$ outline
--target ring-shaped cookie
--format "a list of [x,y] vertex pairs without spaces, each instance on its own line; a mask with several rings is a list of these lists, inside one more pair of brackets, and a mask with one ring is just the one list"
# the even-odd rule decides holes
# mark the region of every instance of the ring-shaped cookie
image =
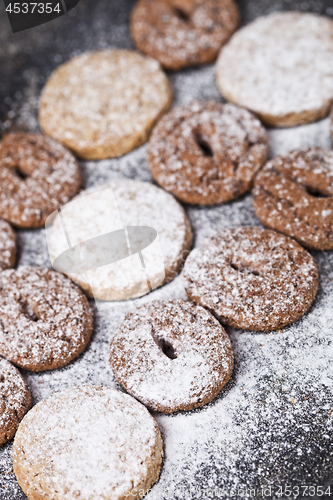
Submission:
[[140,307],[134,312],[127,315],[124,321],[117,329],[111,342],[111,365],[118,381],[126,390],[149,408],[160,412],[171,413],[181,410],[188,410],[205,405],[217,395],[229,380],[233,369],[233,351],[228,335],[213,315],[201,307],[191,302],[178,299],[163,301],[155,301]]
[[256,177],[252,196],[256,214],[265,226],[292,237],[305,247],[316,250],[333,250],[333,151],[314,147],[306,150],[294,151],[285,155],[277,157],[266,164]]
[[93,324],[92,312],[87,299],[78,287],[61,274],[44,268],[26,266],[15,270],[7,270],[0,273],[0,354],[19,367],[36,372],[53,369],[67,364],[78,356],[84,350],[88,343],[92,332]]
[[248,226],[226,229],[206,241],[205,245],[192,251],[187,260],[184,268],[185,286],[188,297],[192,300],[212,311],[222,323],[238,328],[260,331],[276,330],[296,321],[308,310],[315,297],[318,286],[318,270],[313,257],[294,240],[276,232]]
[[246,110],[230,104],[224,104],[212,101],[203,102],[195,101],[189,104],[178,107],[162,118],[154,130],[149,143],[148,154],[149,165],[153,178],[165,189],[171,192],[183,202],[192,204],[209,205],[227,202],[239,197],[252,188],[254,177],[268,158],[268,147],[265,129],[257,118]]

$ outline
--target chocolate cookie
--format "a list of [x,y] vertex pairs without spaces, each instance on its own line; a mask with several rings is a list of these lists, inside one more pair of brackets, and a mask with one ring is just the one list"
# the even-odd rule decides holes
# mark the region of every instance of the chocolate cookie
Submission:
[[315,297],[318,285],[318,273],[316,264],[312,256],[295,241],[274,231],[264,230],[254,227],[238,227],[224,230],[208,240],[202,248],[193,250],[188,258],[184,268],[185,286],[188,297],[212,311],[222,323],[238,328],[262,331],[276,330],[296,321],[308,310]]
[[25,381],[18,370],[6,360],[0,356],[0,445],[1,445],[13,438],[20,422],[31,406],[31,394]]
[[269,227],[294,238],[305,247],[317,250],[333,250],[333,151],[314,147],[306,150],[296,151],[280,156],[269,162],[259,173],[255,181],[255,186],[252,193],[254,206],[258,217],[265,225]]
[[333,67],[329,63],[333,57],[333,21],[329,18],[311,13],[291,12],[277,12],[268,16],[260,17],[237,32],[227,45],[223,47],[217,63],[217,83],[222,93],[228,100],[253,111],[268,125],[286,127],[309,123],[325,116],[329,113],[333,98]]
[[10,225],[4,220],[0,219],[0,271],[11,268],[14,266],[16,259],[16,254],[17,250],[16,243],[16,236],[14,231]]
[[67,364],[74,359],[84,350],[88,343],[92,332],[93,324],[92,312],[85,296],[72,282],[61,274],[43,268],[26,266],[16,270],[8,270],[0,273],[0,354],[19,367],[36,372],[53,369]]
[[73,155],[66,149],[56,142],[39,134],[18,133],[6,135],[0,143],[0,216],[19,228],[34,228],[43,226],[47,217],[55,210],[70,200],[79,190],[81,183],[80,167]]
[[239,10],[234,0],[139,0],[132,13],[131,24],[131,33],[137,48],[160,61],[162,65],[168,69],[177,70],[189,66],[212,62],[216,59],[218,52],[237,28],[240,21]]
[[133,313],[128,314],[123,322],[117,329],[111,342],[111,365],[118,381],[128,392],[152,410],[171,413],[181,410],[188,410],[205,405],[217,395],[229,380],[233,369],[233,351],[228,335],[216,319],[205,309],[188,301],[175,299],[166,301],[157,301],[141,306]]
[[161,115],[170,108],[172,97],[171,89],[167,78],[157,61],[130,50],[104,50],[81,54],[55,70],[50,77],[43,90],[40,101],[39,118],[41,128],[49,135],[70,148],[81,158],[95,160],[121,156],[147,141],[152,127]]
[[148,150],[149,165],[153,178],[165,189],[171,192],[183,202],[192,204],[209,205],[228,202],[242,195],[252,188],[254,176],[265,162],[268,156],[266,132],[260,121],[247,111],[230,104],[223,104],[212,101],[203,102],[195,101],[190,104],[178,107],[162,118],[152,133]]
[[145,495],[159,477],[163,452],[161,435],[157,423],[144,406],[131,397],[111,388],[99,386],[81,386],[54,394],[36,405],[26,416],[20,425],[14,441],[13,454],[14,471],[21,488],[30,500],[42,499],[47,500],[71,500],[78,498],[82,500],[102,499],[113,500],[138,499]]

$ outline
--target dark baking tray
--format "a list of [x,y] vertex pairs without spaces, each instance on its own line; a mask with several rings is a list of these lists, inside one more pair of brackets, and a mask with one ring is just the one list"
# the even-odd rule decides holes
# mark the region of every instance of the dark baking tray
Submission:
[[[326,488],[333,481],[332,446],[332,393],[329,383],[333,377],[329,362],[332,358],[332,338],[333,328],[329,322],[332,304],[333,258],[326,252],[316,252],[315,256],[321,275],[321,284],[317,299],[306,320],[286,329],[287,333],[265,336],[251,333],[243,334],[229,329],[235,352],[235,370],[231,381],[219,397],[205,409],[194,411],[192,416],[182,413],[173,417],[157,416],[165,440],[166,457],[160,482],[147,496],[152,499],[187,498],[325,498],[318,486]],[[36,115],[38,94],[50,72],[68,58],[84,51],[109,47],[134,48],[129,33],[129,16],[135,0],[81,0],[71,14],[25,32],[12,34],[2,1],[0,1],[0,130],[38,130]],[[24,374],[32,388],[34,403],[46,394],[78,382],[115,384],[108,363],[108,332],[116,326],[123,312],[104,315],[95,314],[95,336],[87,351],[78,361],[66,368],[43,374]],[[197,237],[205,223],[213,229],[238,223],[259,225],[248,196],[232,204],[212,209],[186,208]],[[333,0],[290,1],[286,0],[239,1],[244,25],[259,16],[278,10],[292,10],[309,11],[333,16]],[[86,186],[101,183],[114,175],[150,180],[143,151],[124,160],[105,163],[103,168],[91,163],[82,165]],[[18,264],[32,264],[49,265],[43,231],[18,231],[19,251]],[[12,470],[11,455],[12,442],[0,449],[0,499],[21,500],[26,498],[18,486]],[[233,391],[238,391],[245,370],[253,371],[253,387],[246,387],[248,402],[239,399],[230,412],[231,423],[219,422],[211,426],[206,435],[200,421],[208,422],[210,413],[215,411],[218,419],[220,405],[233,399]],[[304,383],[302,370],[292,368],[293,358],[309,354],[320,343],[327,354],[327,363],[315,372],[325,377],[325,384],[318,379]],[[195,436],[180,436],[179,441],[186,447],[186,438],[191,445],[182,463],[173,458],[168,441],[170,422],[179,427],[185,417],[190,422],[198,422]],[[176,95],[176,103],[186,99],[186,86],[203,71],[210,75],[210,68],[204,67],[193,71],[189,69],[169,76],[176,92],[184,82],[183,97]],[[269,346],[284,361],[284,368],[278,376],[275,368],[263,375],[258,354],[261,348],[266,349],[262,364],[269,363]],[[198,91],[198,97],[220,99],[216,89],[209,86]],[[166,297],[177,296],[180,287],[170,284],[162,290]],[[310,142],[316,143],[320,129],[309,129]],[[236,440],[222,436],[226,429],[237,434]],[[293,395],[298,404],[292,405],[284,393]],[[257,410],[253,411],[253,399],[258,399]],[[293,386],[292,392],[281,388]],[[288,485],[294,488],[290,497]],[[272,485],[271,496],[266,488]],[[321,321],[323,313],[327,320]]]

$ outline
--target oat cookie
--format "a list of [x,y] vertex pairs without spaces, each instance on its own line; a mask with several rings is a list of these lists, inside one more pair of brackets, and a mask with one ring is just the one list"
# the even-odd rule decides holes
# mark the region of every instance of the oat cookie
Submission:
[[0,445],[1,445],[13,438],[20,422],[28,410],[31,406],[31,394],[25,381],[19,371],[5,359],[0,356]]
[[217,234],[206,242],[205,246],[192,252],[184,267],[185,286],[188,297],[212,311],[222,323],[238,328],[262,331],[276,330],[296,321],[308,310],[315,297],[318,285],[318,273],[316,264],[311,255],[294,240],[276,232],[248,226],[226,229]]
[[162,118],[152,133],[148,151],[149,165],[153,178],[165,189],[171,192],[183,202],[192,204],[209,205],[228,202],[242,195],[252,187],[254,176],[268,158],[268,150],[266,132],[259,120],[246,110],[230,104],[223,104],[212,101],[203,102],[195,101],[190,104],[178,107]]
[[82,500],[100,499],[111,500],[139,499],[149,490],[159,477],[163,452],[161,435],[157,423],[144,406],[131,397],[111,388],[99,386],[81,386],[54,394],[36,405],[26,416],[20,425],[14,442],[13,455],[14,470],[18,481],[29,500],[43,499],[48,500],[71,500],[78,497]]
[[92,312],[85,296],[72,282],[61,274],[44,268],[24,266],[16,270],[7,270],[0,273],[0,354],[19,367],[36,372],[53,369],[67,364],[78,356],[84,350],[88,343],[92,332],[93,323]]
[[147,141],[151,129],[156,121],[171,105],[172,95],[168,80],[157,61],[128,50],[104,50],[102,51],[85,53],[72,59],[55,70],[47,82],[40,99],[39,118],[40,124],[44,132],[70,148],[81,158],[93,160],[121,156]]
[[0,218],[0,271],[11,268],[14,266],[16,259],[16,254],[17,250],[16,243],[16,235],[10,224]]
[[[94,221],[94,231],[98,234],[106,233],[103,217],[100,223],[100,213],[105,213],[108,200],[103,197],[103,190],[111,186],[119,212],[121,220],[121,225],[113,227],[113,231],[118,230],[125,226],[146,226],[154,228],[157,232],[164,260],[165,276],[164,282],[171,281],[179,272],[190,250],[192,239],[192,234],[189,221],[183,208],[170,194],[150,183],[131,180],[118,180],[105,185],[82,192],[80,196],[84,196],[95,192],[102,194],[92,201],[89,197],[89,219]],[[142,280],[142,275],[135,272],[138,255],[134,254],[129,257],[109,266],[102,266],[89,272],[89,276],[84,273],[73,273],[67,275],[89,295],[101,300],[126,300],[144,295],[150,291]],[[67,226],[75,228],[75,241],[71,240],[73,246],[79,242],[87,240],[86,226],[87,222],[81,223],[82,204],[78,207],[74,204],[67,206],[63,216],[63,220]],[[50,233],[49,246],[52,263],[65,249],[63,236],[62,222],[59,218],[54,224]],[[149,278],[152,283],[156,280],[160,271],[153,257],[150,261],[153,267],[148,269]],[[72,239],[72,231],[67,235]],[[111,217],[116,223],[116,216]]]
[[278,231],[294,238],[305,247],[316,250],[333,250],[333,151],[314,147],[304,150],[296,151],[280,156],[269,162],[259,173],[255,181],[255,186],[252,193],[254,206],[258,217],[267,227]]
[[79,190],[81,183],[80,167],[74,156],[60,144],[40,134],[15,133],[6,135],[0,143],[0,216],[16,226],[22,228],[34,228],[43,226],[47,217],[55,210],[63,204],[67,203]]
[[325,116],[329,113],[333,97],[333,67],[328,63],[333,57],[333,21],[329,18],[310,13],[290,12],[280,12],[259,18],[236,33],[231,40],[222,50],[217,63],[217,83],[222,93],[228,100],[253,111],[268,125],[286,127],[309,123]]
[[111,365],[118,381],[128,392],[152,410],[171,413],[181,410],[190,410],[207,404],[217,395],[229,380],[233,369],[233,353],[231,343],[224,329],[211,313],[191,302],[178,299],[163,301],[157,301],[141,306],[134,312],[127,315],[124,321],[117,329],[111,342]]
[[139,0],[133,11],[131,21],[131,33],[137,47],[145,53],[160,61],[162,65],[168,69],[177,70],[189,66],[212,62],[216,59],[218,52],[238,27],[240,20],[239,10],[234,0]]

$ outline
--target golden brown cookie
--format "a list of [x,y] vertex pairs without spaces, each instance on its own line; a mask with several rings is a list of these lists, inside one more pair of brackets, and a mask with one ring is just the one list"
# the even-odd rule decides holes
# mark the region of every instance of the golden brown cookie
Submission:
[[207,205],[227,202],[239,197],[252,188],[254,176],[269,157],[266,133],[259,120],[246,110],[230,104],[224,104],[212,101],[203,102],[195,101],[189,104],[178,107],[162,118],[154,130],[149,143],[148,154],[149,165],[153,178],[165,189],[171,192],[185,203]]
[[117,329],[111,342],[111,365],[118,381],[128,392],[152,410],[171,413],[181,410],[190,410],[204,405],[213,400],[229,380],[233,369],[233,351],[228,335],[213,315],[201,307],[188,301],[174,299],[165,301],[155,301],[140,307],[134,312],[128,314],[123,322]]
[[314,147],[306,150],[295,151],[271,160],[259,173],[255,181],[255,186],[252,192],[253,202],[257,216],[266,226],[292,237],[305,247],[316,250],[333,250],[333,151]]
[[318,286],[318,272],[316,264],[311,255],[294,240],[276,232],[255,227],[246,226],[223,230],[208,240],[201,248],[193,250],[188,258],[184,268],[185,286],[188,297],[211,311],[222,323],[238,328],[260,331],[276,330],[296,321],[308,310],[315,297]]
[[17,248],[16,243],[16,235],[10,224],[0,218],[0,271],[11,268],[15,265]]
[[169,109],[172,99],[171,89],[167,78],[157,61],[130,50],[105,50],[101,51],[85,53],[72,59],[55,70],[45,85],[40,99],[39,116],[40,125],[44,132],[70,148],[81,158],[93,160],[121,156],[147,141],[153,125],[162,114]]
[[16,133],[6,135],[0,143],[0,216],[16,226],[22,228],[34,228],[43,226],[47,217],[55,210],[75,196],[79,190],[81,183],[80,167],[76,159],[66,148],[54,141],[40,134]]
[[89,341],[92,332],[93,322],[92,312],[85,296],[72,282],[61,274],[44,268],[27,266],[14,270],[7,270],[0,273],[0,354],[19,367],[36,372],[53,369],[67,364],[83,352]]
[[309,123],[325,116],[329,113],[333,98],[333,67],[328,63],[333,57],[333,21],[329,18],[311,13],[291,12],[277,12],[265,17],[260,17],[237,32],[227,45],[223,47],[217,63],[217,83],[223,95],[230,101],[253,111],[268,125],[286,127]]
[[138,499],[145,495],[159,477],[163,452],[161,435],[157,423],[144,406],[131,397],[108,387],[96,386],[81,386],[54,394],[36,405],[26,416],[20,425],[14,442],[13,455],[14,471],[21,487],[29,500],[71,500],[78,498],[82,500],[102,499],[113,500]]
[[160,61],[163,66],[168,69],[177,70],[189,66],[212,62],[216,59],[219,50],[237,28],[240,21],[239,11],[235,0],[139,0],[132,13],[131,24],[131,33],[137,47],[143,52]]
[[31,393],[25,381],[19,371],[5,359],[0,356],[0,445],[1,445],[13,438],[20,422],[31,406]]

